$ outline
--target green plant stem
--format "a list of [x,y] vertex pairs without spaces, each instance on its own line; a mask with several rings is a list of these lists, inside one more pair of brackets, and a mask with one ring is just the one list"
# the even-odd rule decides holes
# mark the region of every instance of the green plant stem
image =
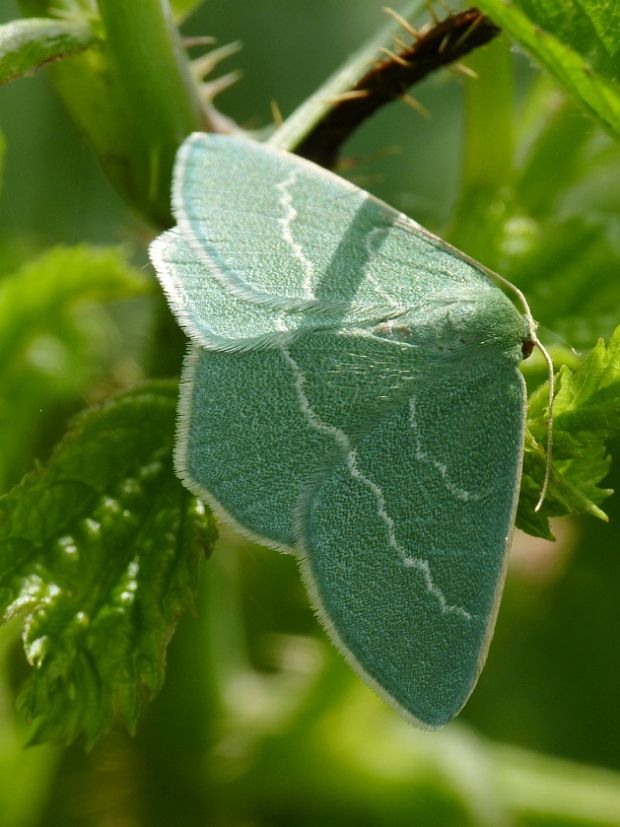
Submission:
[[204,119],[196,86],[191,77],[187,60],[181,48],[166,0],[97,0],[105,30],[107,52],[116,75],[118,92],[124,97],[124,109],[135,138],[132,147],[132,187],[134,198],[142,204],[145,212],[161,224],[168,224],[170,179],[175,153],[181,141],[193,130],[204,128]]
[[612,827],[620,822],[620,793],[618,774],[608,770],[555,758],[508,746],[491,746],[490,751],[494,758],[495,780],[512,813],[518,817],[518,823],[534,827]]
[[[615,827],[620,821],[620,776],[615,772],[495,743],[479,736],[467,726],[453,724],[440,732],[428,733],[413,729],[368,694],[363,694],[335,657],[321,662],[314,679],[305,683],[296,698],[288,685],[286,702],[273,705],[267,719],[260,700],[262,693],[275,693],[277,685],[248,667],[244,677],[240,658],[235,668],[219,671],[223,658],[232,666],[230,631],[225,623],[214,629],[208,624],[214,638],[210,648],[214,673],[222,679],[219,687],[222,698],[238,700],[228,704],[228,715],[221,722],[221,743],[236,744],[237,751],[223,752],[217,745],[207,760],[218,769],[207,776],[210,823],[272,823],[274,811],[280,814],[280,823],[295,823],[295,813],[310,814],[313,823],[333,823],[397,825],[456,824],[483,827]],[[217,612],[223,610],[225,621],[234,620],[235,607],[224,589],[219,589]],[[249,703],[241,703],[240,687],[245,686]],[[153,824],[168,824],[164,819]]]
[[465,104],[466,102],[461,188],[449,236],[451,242],[488,266],[501,272],[504,264],[498,257],[498,247],[496,240],[505,222],[506,190],[512,182],[514,166],[514,76],[513,57],[505,38],[500,37],[468,58],[467,65],[477,75],[466,81]]
[[469,55],[467,62],[468,66],[478,77],[469,79],[465,87],[466,105],[465,134],[463,166],[463,189],[496,188],[498,181],[506,180],[508,172],[513,166],[514,122],[513,111],[514,87],[513,58],[504,37]]

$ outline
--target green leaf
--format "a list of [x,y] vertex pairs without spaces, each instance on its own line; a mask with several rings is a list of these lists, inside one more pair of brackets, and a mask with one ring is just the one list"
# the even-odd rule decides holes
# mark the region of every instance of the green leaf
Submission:
[[180,614],[192,606],[200,559],[214,540],[213,526],[200,503],[181,486],[173,472],[171,457],[177,394],[176,382],[154,382],[121,395],[106,404],[80,416],[45,468],[34,471],[0,500],[0,610],[6,619],[18,614],[24,616],[24,648],[33,672],[19,702],[34,725],[33,740],[71,741],[82,732],[90,745],[118,718],[133,730],[144,698],[155,694],[163,682],[165,648]]
[[617,35],[620,30],[620,7],[615,0],[579,0],[520,0],[519,4],[528,16],[546,31],[561,34],[561,39],[569,43],[573,49],[583,55],[594,69],[612,79],[618,80],[620,76],[620,42]]
[[65,400],[76,400],[83,396],[120,347],[115,344],[116,332],[108,316],[102,312],[101,303],[142,294],[151,288],[149,279],[129,265],[122,250],[113,248],[95,248],[84,245],[71,248],[61,247],[54,248],[0,279],[0,488],[6,480],[16,480],[32,458],[31,451],[38,447],[33,437],[49,408]]
[[583,0],[579,3],[563,0],[480,0],[477,5],[536,58],[574,96],[609,130],[620,136],[620,55],[617,35],[620,11],[616,0]]
[[[128,265],[125,255],[119,248],[100,248],[81,245],[74,247],[54,247],[14,273],[5,276],[0,281],[0,354],[16,353],[23,349],[25,342],[33,335],[33,331],[48,330],[55,322],[55,317],[79,300],[103,301],[143,293],[150,289],[149,281],[135,269]],[[64,319],[61,324],[64,329]]]
[[0,131],[0,193],[4,185],[3,184],[5,161],[6,141],[4,136]]
[[[530,235],[526,248],[518,255],[513,256],[510,266],[505,269],[513,280],[525,290],[536,318],[544,319],[545,327],[574,347],[590,347],[597,335],[610,335],[618,321],[620,304],[620,238],[612,224],[593,215],[563,217],[538,223],[524,220],[524,228]],[[505,229],[517,232],[519,219],[515,218]],[[505,243],[519,243],[513,234],[512,240],[504,239]]]
[[[515,130],[486,129],[484,112],[497,90],[504,64],[499,40],[469,63],[478,70],[479,79],[467,82],[467,128],[464,157],[467,162],[455,217],[448,236],[453,243],[518,285],[525,293],[535,318],[543,324],[543,338],[549,342],[549,331],[573,347],[591,349],[598,336],[611,336],[620,314],[620,240],[617,217],[620,206],[620,145],[601,130],[592,128],[592,122],[546,78],[534,82],[515,107],[507,82],[504,95],[499,95],[504,124],[515,123]],[[503,163],[492,163],[493,175],[488,174],[486,158],[503,159]],[[498,138],[504,148],[492,147]]]
[[574,371],[563,365],[558,375],[553,410],[553,471],[544,505],[539,514],[533,512],[544,474],[547,419],[547,386],[540,387],[529,399],[528,424],[522,485],[517,524],[527,532],[549,537],[548,517],[572,514],[587,514],[606,520],[606,516],[599,506],[612,492],[598,486],[608,473],[611,461],[607,448],[608,443],[620,435],[620,328],[618,326],[606,345],[602,338]]
[[96,40],[88,26],[81,22],[46,18],[31,18],[13,21],[0,26],[0,85],[26,75],[32,74],[50,63],[77,54],[93,44]]

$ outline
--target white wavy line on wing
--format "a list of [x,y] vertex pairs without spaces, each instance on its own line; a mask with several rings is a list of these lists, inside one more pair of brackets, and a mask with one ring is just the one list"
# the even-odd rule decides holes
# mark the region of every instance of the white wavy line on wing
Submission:
[[347,465],[352,477],[364,485],[373,495],[377,503],[377,514],[386,527],[389,545],[398,553],[405,566],[418,570],[424,578],[428,592],[435,596],[443,614],[452,613],[457,614],[468,620],[472,619],[470,613],[462,607],[448,603],[441,589],[434,583],[427,560],[409,555],[397,540],[394,521],[388,513],[384,495],[379,486],[361,472],[357,463],[357,453],[351,446],[348,436],[340,429],[321,420],[312,407],[304,389],[306,379],[301,369],[286,347],[282,347],[281,351],[286,362],[293,372],[295,387],[301,410],[311,427],[318,432],[327,434],[333,438],[345,456]]

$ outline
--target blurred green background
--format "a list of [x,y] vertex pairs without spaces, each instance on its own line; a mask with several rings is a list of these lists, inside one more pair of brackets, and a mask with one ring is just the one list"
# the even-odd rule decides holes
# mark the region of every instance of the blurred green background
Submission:
[[[166,687],[149,708],[134,738],[116,730],[86,754],[83,746],[23,748],[28,732],[14,710],[14,696],[26,671],[15,625],[3,628],[0,640],[0,824],[7,827],[162,827],[173,825],[439,825],[620,824],[620,609],[619,498],[613,496],[606,504],[611,523],[565,521],[556,525],[557,544],[517,535],[494,641],[477,689],[458,720],[436,735],[418,732],[402,721],[353,675],[327,642],[312,613],[291,558],[250,545],[223,527],[214,557],[204,565],[199,611],[183,620],[169,647]],[[498,98],[480,121],[463,80],[443,71],[413,90],[432,116],[423,118],[401,103],[387,107],[346,145],[349,177],[515,280],[529,294],[535,315],[561,347],[590,348],[620,317],[615,279],[620,278],[620,149],[503,40],[471,59],[480,72],[496,73]],[[145,246],[154,232],[124,206],[62,108],[44,71],[0,88],[0,128],[6,143],[0,210],[0,272],[9,272],[32,253],[58,243],[125,244],[136,267],[149,269]],[[213,34],[220,44],[241,39],[244,49],[224,66],[243,69],[243,79],[218,99],[218,106],[247,129],[269,127],[273,99],[285,117],[383,23],[377,0],[209,1],[183,25],[183,34]],[[38,458],[45,459],[73,411],[143,377],[158,299],[151,295],[102,310],[103,351],[87,381],[70,380],[37,414],[32,440],[7,472],[9,485]],[[485,152],[498,141],[512,162],[502,175],[484,181]],[[0,23],[18,16],[16,5],[5,0],[0,7]],[[162,373],[173,374],[180,355],[175,349]],[[619,489],[617,463],[607,485]],[[514,100],[498,96],[514,84]],[[529,380],[541,373],[535,362]]]

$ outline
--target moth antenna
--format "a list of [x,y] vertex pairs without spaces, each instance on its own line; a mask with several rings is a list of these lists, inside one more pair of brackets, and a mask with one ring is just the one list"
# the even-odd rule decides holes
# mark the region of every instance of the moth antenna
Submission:
[[536,333],[538,325],[533,317],[525,296],[519,288],[503,277],[494,273],[493,275],[516,294],[523,306],[525,318],[529,322],[531,339],[542,354],[547,364],[548,370],[548,382],[549,386],[548,405],[547,434],[546,457],[545,473],[540,495],[534,511],[538,512],[542,506],[546,497],[551,476],[552,466],[553,440],[553,407],[555,390],[554,367],[550,354],[541,342]]
[[552,467],[553,435],[553,406],[555,390],[554,368],[552,359],[548,351],[541,342],[536,333],[538,325],[534,319],[525,296],[519,288],[507,279],[492,271],[486,270],[490,275],[514,293],[522,305],[525,317],[528,322],[532,341],[542,354],[548,366],[548,380],[549,384],[546,459],[545,473],[540,495],[534,511],[538,512],[542,506],[546,497],[550,480]]
[[538,512],[542,506],[546,497],[551,476],[552,466],[553,436],[553,406],[555,390],[554,368],[552,359],[548,351],[541,342],[536,333],[538,325],[533,317],[524,293],[515,285],[507,279],[489,268],[480,264],[466,254],[453,248],[459,256],[473,265],[478,267],[482,266],[491,279],[496,281],[516,295],[522,307],[530,329],[531,340],[543,355],[548,367],[548,380],[549,384],[546,459],[545,473],[540,495],[534,511]]
[[537,336],[533,335],[534,342],[543,355],[548,365],[549,385],[549,393],[547,431],[546,463],[544,480],[539,499],[534,509],[535,513],[539,511],[543,504],[546,496],[550,480],[552,468],[553,432],[553,408],[555,388],[554,371],[553,361],[548,351],[541,343]]

